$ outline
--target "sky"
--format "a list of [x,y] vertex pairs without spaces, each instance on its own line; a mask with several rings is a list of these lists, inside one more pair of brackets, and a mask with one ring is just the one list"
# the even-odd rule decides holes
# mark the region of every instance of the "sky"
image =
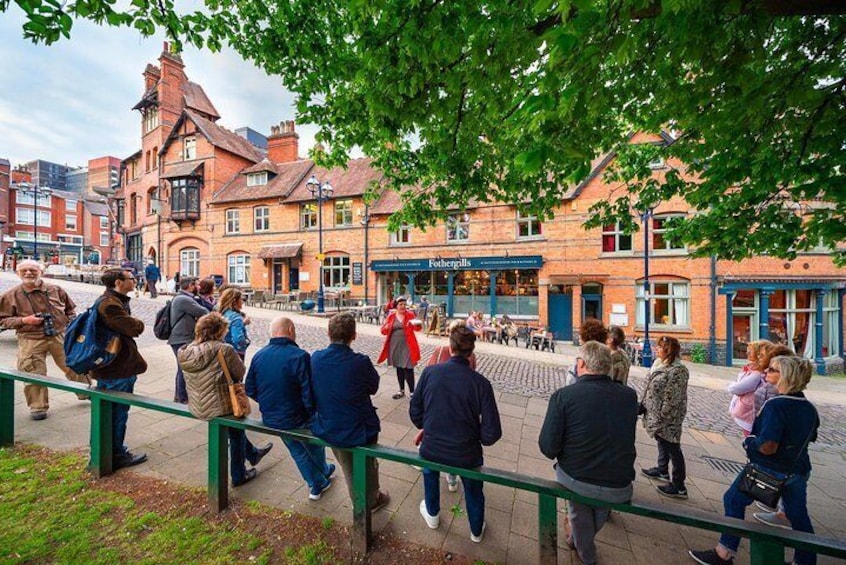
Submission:
[[[141,114],[130,109],[141,99],[144,89],[143,71],[149,62],[157,65],[165,36],[143,38],[132,29],[103,27],[81,21],[74,22],[70,40],[63,40],[50,46],[36,45],[22,38],[23,14],[12,2],[8,12],[0,14],[0,106],[0,158],[9,159],[13,166],[37,159],[75,166],[86,166],[89,159],[110,155],[123,159],[140,149]],[[295,118],[294,97],[283,86],[279,77],[270,77],[231,50],[215,53],[186,48],[182,55],[188,79],[201,85],[222,117],[219,124],[230,129],[247,126],[265,135],[269,134],[271,125]],[[314,143],[315,127],[298,125],[300,156],[305,157]]]

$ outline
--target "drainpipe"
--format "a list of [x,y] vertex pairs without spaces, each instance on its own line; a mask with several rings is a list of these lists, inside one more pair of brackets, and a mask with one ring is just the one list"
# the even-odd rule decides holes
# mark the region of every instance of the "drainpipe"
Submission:
[[710,315],[709,338],[709,361],[711,365],[717,365],[716,321],[717,309],[717,257],[713,254],[710,259]]

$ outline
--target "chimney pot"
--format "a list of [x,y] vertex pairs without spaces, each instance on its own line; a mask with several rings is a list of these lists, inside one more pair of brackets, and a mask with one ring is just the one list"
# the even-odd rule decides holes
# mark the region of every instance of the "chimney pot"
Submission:
[[295,161],[299,159],[298,150],[298,135],[295,131],[295,122],[292,120],[280,121],[278,126],[271,126],[271,135],[268,139],[268,158],[271,162],[278,163],[282,163]]

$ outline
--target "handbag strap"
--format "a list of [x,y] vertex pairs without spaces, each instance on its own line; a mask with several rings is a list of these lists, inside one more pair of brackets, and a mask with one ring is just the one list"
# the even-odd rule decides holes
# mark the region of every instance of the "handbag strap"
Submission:
[[809,434],[802,446],[798,452],[791,466],[791,470],[795,467],[799,459],[809,444],[818,426],[816,425],[820,422],[818,412],[814,405],[812,404],[806,399],[805,401],[809,403],[813,410],[815,415],[815,421]]
[[224,357],[223,352],[221,347],[217,351],[217,358],[222,369],[224,373],[228,385],[232,385],[233,383],[229,369]]

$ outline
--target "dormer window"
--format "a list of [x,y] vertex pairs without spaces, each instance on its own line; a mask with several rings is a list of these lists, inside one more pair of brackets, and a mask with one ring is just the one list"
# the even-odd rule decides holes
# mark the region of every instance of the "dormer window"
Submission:
[[249,187],[262,186],[267,184],[268,180],[268,174],[266,170],[261,172],[247,174],[247,186]]

